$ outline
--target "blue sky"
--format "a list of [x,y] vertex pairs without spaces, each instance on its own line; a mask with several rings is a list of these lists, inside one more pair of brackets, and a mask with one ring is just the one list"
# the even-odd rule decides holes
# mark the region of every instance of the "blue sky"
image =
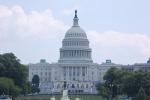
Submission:
[[93,50],[93,58],[94,62],[101,63],[107,59],[111,59],[115,63],[123,64],[144,63],[150,56],[150,32],[149,28],[150,24],[150,5],[149,7],[150,1],[148,0],[88,0],[90,1],[84,0],[36,0],[0,0],[0,43],[1,47],[0,49],[0,53],[11,52],[15,53],[17,57],[21,59],[22,63],[34,63],[39,61],[39,59],[44,58],[49,62],[56,62],[59,58],[59,49],[61,46],[61,42],[68,28],[72,25],[72,21],[74,14],[74,10],[78,8],[78,14],[80,22],[80,26],[87,32],[88,37],[90,41],[90,46]]

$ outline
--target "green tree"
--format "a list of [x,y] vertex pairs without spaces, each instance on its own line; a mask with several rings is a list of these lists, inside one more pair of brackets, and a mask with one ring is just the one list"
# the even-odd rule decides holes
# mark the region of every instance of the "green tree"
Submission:
[[32,93],[39,93],[40,92],[39,85],[40,82],[39,77],[38,75],[34,75],[32,79],[32,88],[31,89]]
[[103,78],[105,81],[105,85],[104,85],[106,89],[107,87],[107,93],[111,94],[109,93],[111,93],[112,97],[115,97],[117,94],[117,88],[120,83],[121,74],[119,69],[118,69],[114,67],[113,67],[109,69],[106,73]]
[[123,79],[124,80],[122,84],[123,84],[123,90],[128,96],[132,96],[132,97],[136,95],[138,92],[140,88],[140,87],[144,87],[143,88],[146,92],[148,95],[150,88],[150,81],[148,77],[147,79],[148,75],[147,77],[148,74],[145,72],[138,71],[136,72],[132,72],[129,74],[124,76]]
[[[13,84],[17,87],[15,89],[20,92],[21,89],[23,91],[20,93],[24,93],[23,92],[25,88],[25,87],[29,86],[27,80],[27,75],[28,71],[26,66],[20,63],[20,60],[12,53],[7,53],[3,54],[0,54],[0,77],[5,77],[11,79],[13,79],[11,80],[15,83]],[[7,87],[9,86],[7,85],[3,84]],[[12,94],[15,93],[17,92],[12,92]]]
[[136,100],[146,100],[146,95],[144,89],[141,87],[139,90],[139,91],[136,96],[135,99]]
[[19,59],[12,53],[7,53],[3,54],[0,54],[0,77],[6,77],[10,78],[14,80],[15,84],[21,87],[22,87],[23,83],[25,83],[25,82],[27,79],[27,68],[22,64],[21,64]]
[[[101,90],[99,89],[97,90],[104,92],[102,91],[112,92],[113,97],[117,96],[117,94],[123,94],[127,95],[131,97],[135,97],[138,92],[141,86],[143,88],[146,94],[150,96],[150,73],[141,71],[132,71],[134,72],[129,71],[125,71],[121,69],[114,68],[110,68],[106,73],[103,78],[105,82],[103,86],[106,88],[101,88]],[[100,85],[99,86],[100,88]]]
[[0,80],[0,95],[5,94],[6,95],[10,95],[14,97],[18,95],[20,91],[20,89],[16,86],[15,85],[12,79],[6,78],[5,77],[1,77]]
[[104,98],[108,98],[108,88],[103,85],[105,84],[98,84],[97,89],[98,90],[100,95]]
[[23,85],[21,93],[25,95],[29,93],[31,93],[31,84],[28,82],[27,82],[24,84]]

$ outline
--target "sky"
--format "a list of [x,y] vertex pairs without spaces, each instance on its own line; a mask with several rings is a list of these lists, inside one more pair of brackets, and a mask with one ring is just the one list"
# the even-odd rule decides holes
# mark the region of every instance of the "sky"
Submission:
[[90,48],[92,48],[92,55],[93,61],[100,64],[107,59],[111,59],[113,63],[121,64],[125,64],[144,63],[149,59],[150,55],[150,12],[150,0],[0,0],[0,54],[12,52],[20,59],[23,64],[33,63],[37,63],[41,59],[46,59],[50,63],[57,62],[59,58],[59,49],[62,45],[62,40],[64,37],[66,32],[72,25],[74,14],[74,10],[77,9],[78,11],[79,25],[85,30],[87,35],[90,42]]

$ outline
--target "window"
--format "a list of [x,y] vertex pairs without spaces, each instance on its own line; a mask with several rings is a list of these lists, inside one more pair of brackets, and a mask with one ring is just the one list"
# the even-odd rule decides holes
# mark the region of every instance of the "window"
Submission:
[[86,88],[88,88],[88,84],[86,84]]
[[80,76],[80,71],[78,66],[77,69],[77,76]]
[[69,69],[69,76],[72,76],[71,71],[72,71],[70,66]]
[[82,67],[82,76],[85,76],[85,67]]
[[73,67],[73,76],[75,76],[75,67]]

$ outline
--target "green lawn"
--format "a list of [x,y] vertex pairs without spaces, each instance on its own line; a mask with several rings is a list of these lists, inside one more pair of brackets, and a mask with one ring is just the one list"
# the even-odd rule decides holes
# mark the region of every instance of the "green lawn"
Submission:
[[[97,95],[69,95],[70,100],[75,100],[76,97],[78,97],[82,100],[105,100],[107,99],[103,99],[101,96]],[[14,100],[50,100],[50,97],[52,96],[48,95],[36,95],[38,96],[33,96],[19,97]],[[61,99],[61,95],[55,95],[54,98],[55,96],[56,100],[60,100]]]

